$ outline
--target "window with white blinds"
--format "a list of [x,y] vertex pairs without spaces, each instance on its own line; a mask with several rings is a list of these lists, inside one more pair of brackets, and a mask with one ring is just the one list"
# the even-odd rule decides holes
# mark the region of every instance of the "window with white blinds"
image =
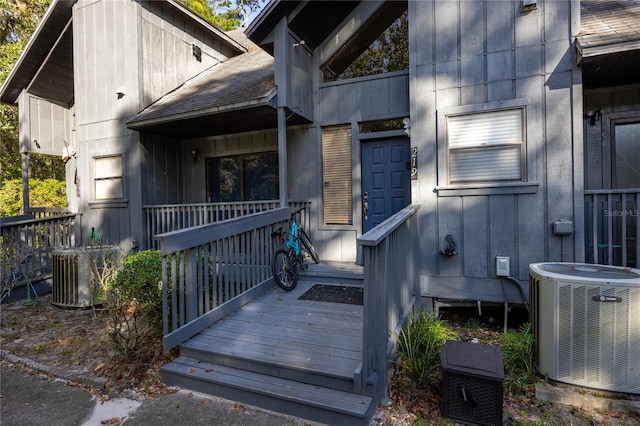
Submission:
[[352,155],[351,132],[349,124],[344,126],[335,126],[323,128],[322,133],[323,179],[323,189],[324,223],[328,225],[349,225],[353,224],[352,187]]
[[524,124],[524,108],[513,109],[452,116],[447,117],[449,184],[481,182],[504,181],[524,181],[525,147]]

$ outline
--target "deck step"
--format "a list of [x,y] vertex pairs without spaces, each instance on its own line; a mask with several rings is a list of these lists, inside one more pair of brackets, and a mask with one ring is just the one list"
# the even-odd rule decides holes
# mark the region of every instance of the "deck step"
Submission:
[[163,380],[166,384],[181,387],[216,396],[245,403],[318,422],[334,425],[368,425],[376,409],[376,402],[370,397],[290,380],[258,373],[200,361],[185,357],[180,357],[161,368]]
[[323,283],[362,286],[364,281],[364,274],[363,267],[359,266],[352,262],[346,262],[322,260],[318,265],[308,260],[308,269],[300,272],[300,281],[320,281]]
[[[297,365],[296,360],[287,355],[287,350],[282,350],[275,353],[270,361],[262,356],[251,359],[244,358],[230,345],[225,345],[222,341],[218,344],[212,344],[214,350],[208,345],[204,346],[193,341],[188,341],[180,346],[180,356],[202,362],[244,370],[266,375],[300,381],[318,386],[349,392],[353,390],[354,384],[353,373],[357,367],[357,363],[350,368],[351,375],[342,375],[338,373],[345,361],[338,358],[335,359],[335,370],[331,371],[328,365],[323,369],[321,365]],[[263,354],[261,348],[255,347],[255,354]],[[297,354],[296,350],[290,350],[291,355]],[[243,347],[242,352],[249,350]]]

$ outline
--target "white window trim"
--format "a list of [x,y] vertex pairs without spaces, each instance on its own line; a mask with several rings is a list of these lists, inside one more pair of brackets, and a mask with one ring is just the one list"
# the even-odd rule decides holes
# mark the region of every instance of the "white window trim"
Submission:
[[[438,182],[435,188],[436,193],[440,196],[480,195],[503,194],[536,193],[538,186],[535,166],[536,162],[535,140],[531,124],[540,121],[535,106],[526,99],[517,99],[512,100],[445,108],[438,111],[437,116],[438,176]],[[524,139],[522,149],[522,175],[520,180],[504,180],[467,182],[453,184],[449,183],[449,146],[447,130],[447,123],[448,117],[514,109],[521,109],[523,113],[523,131]]]
[[[120,153],[115,154],[101,155],[92,157],[92,171],[91,191],[92,201],[89,203],[91,207],[119,207],[121,204],[126,207],[126,171],[124,155]],[[120,179],[121,185],[122,196],[115,198],[98,198],[96,183],[101,180],[108,180],[110,179]],[[119,157],[121,170],[119,175],[107,176],[98,176],[97,162],[106,159],[114,159]]]

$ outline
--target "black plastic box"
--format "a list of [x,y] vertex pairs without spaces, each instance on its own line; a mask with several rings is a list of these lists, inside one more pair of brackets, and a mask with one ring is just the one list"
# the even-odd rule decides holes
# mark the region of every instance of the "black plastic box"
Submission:
[[442,416],[469,425],[502,425],[503,387],[504,372],[502,358],[502,353],[500,347],[456,341],[446,341],[441,352],[442,379],[443,383],[441,407]]

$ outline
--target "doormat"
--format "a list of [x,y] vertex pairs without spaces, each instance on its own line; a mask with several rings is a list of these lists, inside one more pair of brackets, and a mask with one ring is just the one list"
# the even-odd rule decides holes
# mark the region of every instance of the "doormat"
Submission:
[[339,286],[318,284],[314,284],[312,287],[299,297],[299,300],[307,300],[325,302],[341,303],[357,305],[363,305],[363,287]]

